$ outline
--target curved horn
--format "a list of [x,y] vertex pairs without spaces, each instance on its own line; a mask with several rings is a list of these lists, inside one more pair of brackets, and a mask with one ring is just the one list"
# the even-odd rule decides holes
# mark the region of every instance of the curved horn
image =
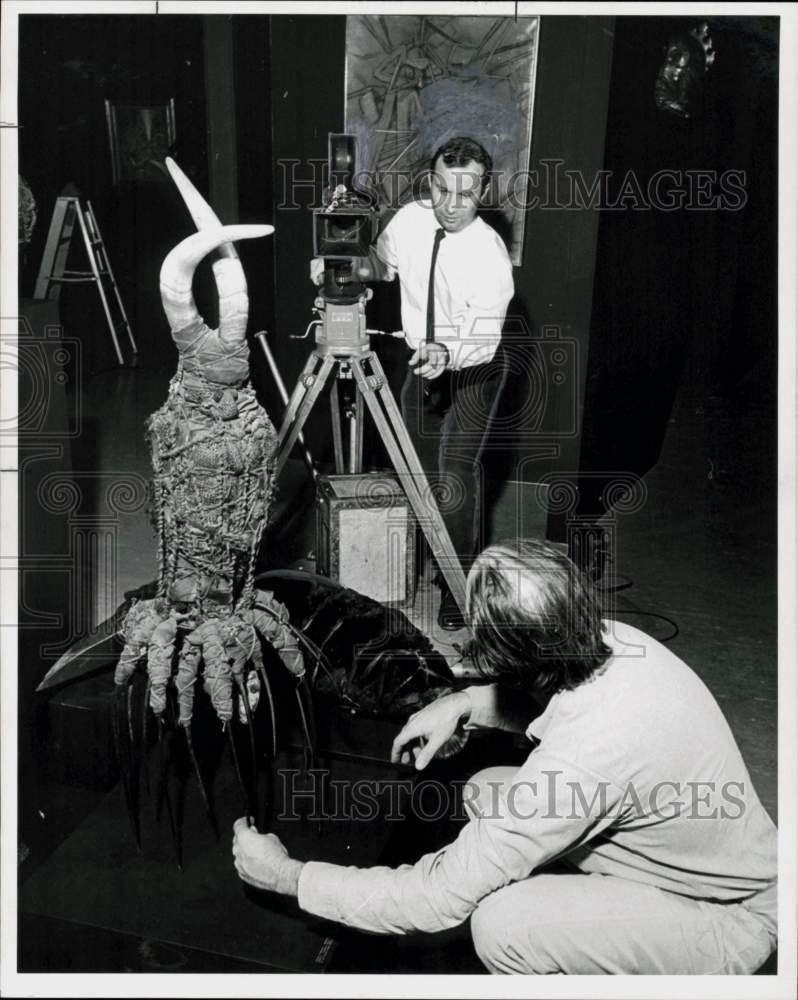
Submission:
[[[191,216],[198,231],[220,227],[222,224],[217,215],[175,161],[171,157],[166,157],[165,164]],[[218,248],[220,254],[224,257],[237,258],[238,254],[232,243],[227,242]]]
[[[162,304],[173,333],[179,331],[200,318],[192,295],[192,281],[195,269],[206,255],[223,244],[233,240],[255,238],[271,234],[275,228],[269,225],[237,225],[203,230],[188,237],[170,251],[163,263],[160,274],[160,283]],[[240,284],[235,273],[229,275],[232,280],[228,281],[223,273],[221,277],[216,269],[226,265],[233,265],[233,269],[239,271],[244,287],[244,300],[246,300],[246,286],[239,260],[222,260],[214,265],[221,302],[231,300]],[[246,311],[244,311],[244,325],[246,325]],[[242,332],[236,339],[243,339]],[[220,338],[222,333],[220,324]]]
[[[212,267],[216,282],[219,301],[219,335],[223,342],[236,342],[244,338],[248,316],[248,303],[246,279],[235,248],[230,241],[223,243],[217,248],[222,260],[214,263]],[[168,170],[190,213],[199,232],[220,227],[221,223],[217,215],[186,175],[172,158],[167,157],[165,161]]]

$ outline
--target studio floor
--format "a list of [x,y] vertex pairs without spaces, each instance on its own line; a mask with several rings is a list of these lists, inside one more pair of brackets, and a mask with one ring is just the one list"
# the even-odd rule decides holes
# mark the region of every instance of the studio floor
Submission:
[[[662,639],[700,675],[721,705],[742,751],[758,794],[775,820],[777,808],[777,572],[775,429],[772,404],[762,380],[752,379],[738,387],[733,397],[709,396],[689,371],[673,412],[659,463],[645,478],[647,500],[636,512],[617,516],[614,526],[616,548],[602,583],[607,612]],[[107,469],[145,481],[149,474],[149,456],[143,433],[144,418],[164,401],[170,372],[142,363],[135,367],[109,368],[82,380],[81,408],[86,434],[73,442],[72,459],[76,471]],[[144,503],[118,515],[118,541],[112,570],[96,576],[101,583],[92,603],[94,625],[111,615],[126,593],[157,576],[153,537]],[[361,940],[343,944],[330,971],[480,971],[461,941],[440,939],[435,943],[379,942],[364,949]],[[437,591],[423,573],[414,608],[409,615],[458,671],[463,634],[441,632],[436,625]],[[288,560],[291,565],[312,568],[314,510],[311,502],[305,518],[296,522]],[[290,461],[280,485],[280,502],[289,506],[308,493],[306,472],[300,461]],[[513,533],[513,522],[493,524],[496,539]]]

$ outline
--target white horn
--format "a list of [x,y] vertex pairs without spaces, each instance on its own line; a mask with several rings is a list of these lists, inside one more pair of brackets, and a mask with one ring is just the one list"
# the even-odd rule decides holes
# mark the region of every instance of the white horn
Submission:
[[[212,264],[219,300],[219,335],[224,342],[236,342],[244,337],[248,318],[248,301],[246,279],[236,250],[231,242],[223,242],[217,248],[222,259]],[[167,168],[183,199],[199,232],[220,227],[221,223],[217,215],[182,170],[172,158],[167,157],[165,161]]]
[[[166,166],[191,216],[198,231],[220,227],[222,224],[217,215],[175,161],[168,156],[165,160]],[[230,244],[220,246],[219,251],[226,256],[237,256],[235,248]]]
[[[170,251],[163,263],[160,274],[160,283],[162,303],[172,332],[181,330],[199,318],[192,292],[192,281],[195,270],[201,260],[209,253],[223,244],[234,240],[256,238],[274,233],[274,227],[269,225],[237,225],[203,230],[187,238]],[[216,273],[220,296],[220,316],[222,302],[227,303],[228,309],[237,304],[230,298],[238,295],[239,301],[234,313],[240,314],[240,283],[231,274],[232,282]],[[241,269],[238,260],[216,261],[216,267],[225,264]],[[246,285],[244,281],[243,294],[246,300]],[[240,339],[244,335],[242,330],[236,337]],[[237,328],[241,325],[237,322],[233,324]],[[244,314],[244,327],[247,321]]]

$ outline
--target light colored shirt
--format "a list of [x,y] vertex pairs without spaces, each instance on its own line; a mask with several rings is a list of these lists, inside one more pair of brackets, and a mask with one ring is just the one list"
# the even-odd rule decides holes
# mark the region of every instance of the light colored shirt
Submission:
[[[483,219],[477,217],[461,232],[447,233],[440,244],[435,273],[435,340],[448,348],[450,359],[449,368],[454,370],[490,361],[498,346],[508,305],[514,293],[511,261],[501,238]],[[387,270],[386,279],[391,281],[398,274],[401,288],[402,324],[408,345],[414,350],[425,341],[429,277],[434,235],[439,226],[429,202],[420,201],[408,204],[399,210],[379,236],[375,252]]]
[[[542,714],[531,722],[526,733],[539,741],[508,787],[506,805],[468,822],[454,842],[408,866],[361,868],[306,862],[299,877],[298,904],[309,912],[368,931],[391,933],[441,930],[465,921],[483,897],[505,885],[528,877],[539,867],[564,855],[582,871],[610,874],[698,899],[739,902],[776,885],[776,828],[759,800],[728,725],[715,700],[698,676],[671,651],[639,630],[617,622],[606,622],[612,655],[600,673],[574,690],[555,694]],[[468,688],[472,704],[468,726],[500,726],[496,685]]]

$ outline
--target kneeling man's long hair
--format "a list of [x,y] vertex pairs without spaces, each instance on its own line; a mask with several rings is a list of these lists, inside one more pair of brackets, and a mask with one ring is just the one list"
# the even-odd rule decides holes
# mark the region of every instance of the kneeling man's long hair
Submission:
[[499,543],[484,550],[474,563],[467,580],[467,613],[473,627],[474,638],[471,652],[481,673],[499,682],[523,689],[536,698],[547,697],[562,689],[573,689],[599,671],[612,652],[602,638],[601,611],[593,586],[567,556],[551,545],[537,540],[520,540]]

